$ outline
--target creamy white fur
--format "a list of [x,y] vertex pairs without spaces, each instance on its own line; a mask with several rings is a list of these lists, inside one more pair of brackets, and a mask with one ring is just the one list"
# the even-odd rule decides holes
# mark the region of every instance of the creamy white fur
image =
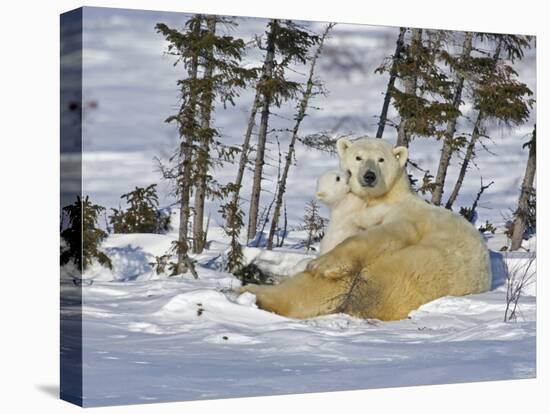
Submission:
[[325,234],[320,244],[320,254],[323,254],[331,250],[343,241],[372,225],[381,224],[385,214],[389,213],[389,206],[382,204],[375,206],[371,208],[367,208],[367,203],[352,193],[350,191],[349,180],[349,176],[345,171],[339,170],[329,170],[322,175],[318,180],[316,196],[319,201],[327,205],[330,210],[330,216],[328,225],[326,229]]
[[[478,230],[461,216],[443,208],[430,205],[411,190],[405,167],[407,159],[407,149],[403,147],[394,148],[385,140],[364,138],[354,142],[339,140],[337,144],[342,169],[350,174],[351,191],[368,204],[364,211],[385,204],[390,207],[381,224],[370,226],[345,240],[332,249],[309,263],[306,270],[274,286],[247,285],[240,290],[255,293],[259,307],[279,314],[297,318],[305,318],[336,312],[345,312],[359,317],[386,320],[404,319],[414,309],[437,298],[450,295],[459,296],[488,291],[491,285],[491,270],[488,249]],[[375,180],[365,178],[368,171],[377,175]]]

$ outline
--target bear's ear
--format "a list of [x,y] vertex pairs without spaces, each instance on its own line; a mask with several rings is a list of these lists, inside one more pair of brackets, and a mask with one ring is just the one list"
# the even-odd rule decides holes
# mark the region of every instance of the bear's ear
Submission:
[[398,161],[401,167],[404,167],[407,161],[408,157],[408,150],[407,148],[403,146],[398,146],[400,147],[396,147],[392,150],[394,155]]
[[340,157],[341,158],[342,158],[347,149],[351,146],[351,142],[345,138],[339,138],[336,143],[337,151]]

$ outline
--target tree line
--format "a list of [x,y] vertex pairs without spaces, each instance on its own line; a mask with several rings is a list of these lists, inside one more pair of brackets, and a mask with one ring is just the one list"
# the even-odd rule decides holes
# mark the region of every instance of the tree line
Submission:
[[[224,230],[230,241],[225,270],[235,273],[243,267],[242,238],[246,237],[246,244],[258,245],[264,241],[267,250],[282,245],[287,229],[285,198],[290,170],[296,163],[296,147],[298,143],[319,150],[334,151],[335,136],[322,132],[306,135],[301,133],[302,123],[312,109],[311,99],[326,92],[317,72],[318,60],[335,25],[330,23],[319,33],[291,20],[268,19],[264,32],[249,43],[237,36],[238,19],[230,17],[197,14],[189,17],[180,30],[159,22],[154,28],[167,42],[166,53],[174,57],[174,65],[180,69],[178,110],[165,120],[178,126],[178,146],[168,161],[158,162],[163,178],[172,182],[179,209],[178,237],[173,244],[175,261],[171,263],[172,273],[179,274],[194,270],[193,254],[201,253],[207,247],[206,199],[218,200]],[[496,124],[511,128],[528,123],[534,104],[533,93],[514,70],[514,63],[522,59],[534,40],[528,36],[467,32],[463,33],[402,27],[398,29],[394,50],[374,72],[389,79],[382,101],[375,137],[382,139],[389,128],[395,128],[398,145],[409,146],[414,139],[427,138],[438,144],[440,154],[435,176],[412,159],[408,166],[424,174],[420,183],[411,176],[415,189],[428,196],[431,203],[452,210],[477,151],[485,146],[489,126]],[[114,209],[110,219],[114,232],[161,232],[168,228],[168,219],[160,213],[154,185],[122,195],[129,205],[128,210]],[[510,219],[506,230],[510,240],[509,250],[517,250],[528,233],[534,231],[536,152],[536,125],[525,147],[527,149],[525,171],[517,206]],[[265,169],[272,118],[284,103],[294,103],[296,109],[287,129],[288,140],[286,150],[279,149],[278,173],[273,199],[266,205],[262,205],[261,195],[265,188]],[[254,95],[240,145],[229,145],[215,124],[215,113],[235,104],[241,93],[250,88]],[[323,223],[315,203],[308,203],[304,223],[308,234],[307,249],[322,231]],[[74,212],[86,210],[87,222],[93,230],[102,207],[93,204],[86,198],[64,209],[71,218]],[[235,179],[227,183],[218,182],[215,177],[215,169],[236,164]],[[490,187],[482,184],[474,205],[460,210],[467,219],[474,221],[479,198]],[[250,49],[261,51],[263,60],[255,66],[243,63]],[[447,173],[453,159],[461,165],[455,182],[450,182]],[[243,199],[243,183],[246,173],[251,173],[250,200]],[[295,79],[296,68],[302,68],[304,73],[302,82]],[[397,117],[389,117],[390,104],[396,109]],[[99,243],[106,235],[96,233],[94,240]],[[489,222],[479,230],[494,231]],[[70,244],[70,235],[62,236]]]

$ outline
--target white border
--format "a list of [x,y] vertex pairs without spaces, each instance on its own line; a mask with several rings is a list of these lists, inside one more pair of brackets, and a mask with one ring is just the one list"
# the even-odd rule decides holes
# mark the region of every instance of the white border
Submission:
[[[0,25],[2,46],[1,80],[2,108],[0,163],[1,173],[0,233],[2,238],[0,269],[0,350],[2,383],[0,405],[2,412],[72,413],[80,410],[51,396],[58,379],[58,186],[59,24],[59,13],[82,6],[79,1],[32,1],[3,2]],[[458,2],[405,0],[377,1],[339,0],[334,2],[285,0],[268,1],[224,0],[187,1],[183,0],[126,0],[98,1],[88,0],[85,5],[269,17],[280,17],[353,23],[533,34],[537,35],[537,92],[539,177],[547,177],[546,150],[548,109],[549,35],[545,2],[540,0],[498,1],[462,0]],[[534,380],[510,381],[287,396],[102,408],[101,412],[163,413],[244,412],[358,412],[456,413],[487,412],[508,413],[538,413],[548,409],[548,358],[542,351],[549,348],[547,331],[539,327],[548,326],[548,284],[545,273],[548,262],[544,254],[549,246],[545,234],[548,218],[547,213],[538,217],[538,250],[543,253],[538,260],[538,378]],[[546,212],[548,194],[542,180],[537,187],[539,212]]]

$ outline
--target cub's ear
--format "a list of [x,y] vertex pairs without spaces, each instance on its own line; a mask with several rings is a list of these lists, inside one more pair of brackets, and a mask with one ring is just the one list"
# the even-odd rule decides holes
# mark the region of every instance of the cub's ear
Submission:
[[325,196],[325,192],[317,192],[316,191],[315,196],[318,200],[323,200],[323,199]]
[[407,148],[403,146],[398,146],[400,147],[396,147],[392,150],[394,155],[398,161],[401,167],[404,167],[407,161],[408,157],[408,150]]
[[339,138],[336,143],[337,151],[340,157],[342,158],[347,149],[351,146],[351,142],[345,138]]

